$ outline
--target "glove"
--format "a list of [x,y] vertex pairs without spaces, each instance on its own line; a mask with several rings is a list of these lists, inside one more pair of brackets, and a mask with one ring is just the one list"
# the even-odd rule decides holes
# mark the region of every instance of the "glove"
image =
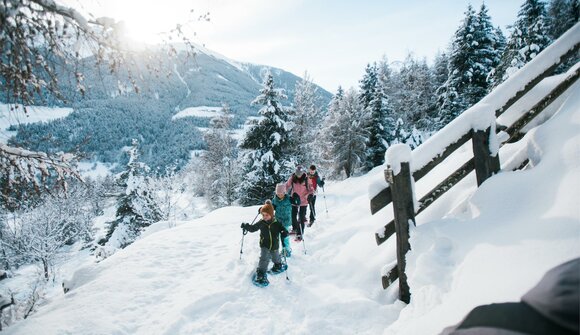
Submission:
[[324,187],[325,181],[325,180],[323,177],[320,182],[320,186],[323,187]]
[[296,205],[300,205],[300,196],[296,193],[295,192],[292,196],[292,204]]
[[242,223],[240,227],[245,230],[247,230],[250,225],[247,223]]
[[313,195],[311,194],[309,194],[307,198],[307,200],[310,204],[311,203],[313,199]]

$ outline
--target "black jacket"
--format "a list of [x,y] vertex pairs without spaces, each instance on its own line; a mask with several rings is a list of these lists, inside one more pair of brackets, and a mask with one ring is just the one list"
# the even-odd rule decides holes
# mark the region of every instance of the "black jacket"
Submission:
[[288,236],[288,231],[284,228],[282,224],[274,218],[272,221],[261,220],[256,223],[252,225],[247,224],[244,228],[250,232],[254,232],[260,229],[260,247],[267,248],[270,250],[279,250],[280,241],[279,237],[282,236],[282,242],[284,238]]

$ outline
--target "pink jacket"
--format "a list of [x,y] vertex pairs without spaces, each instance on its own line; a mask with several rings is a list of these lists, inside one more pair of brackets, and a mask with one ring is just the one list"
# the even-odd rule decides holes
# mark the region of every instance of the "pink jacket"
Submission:
[[286,187],[289,191],[291,197],[294,193],[298,193],[300,200],[300,206],[308,206],[308,195],[313,194],[314,191],[310,183],[306,174],[303,174],[302,178],[296,178],[295,174],[292,174],[286,183]]

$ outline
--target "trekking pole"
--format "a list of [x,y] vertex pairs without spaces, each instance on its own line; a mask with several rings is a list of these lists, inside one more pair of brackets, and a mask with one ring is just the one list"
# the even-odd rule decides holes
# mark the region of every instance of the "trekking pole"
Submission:
[[288,274],[288,267],[287,258],[284,252],[283,254],[284,263],[286,266],[285,272],[286,278],[286,279],[289,283],[290,281]]
[[322,186],[323,193],[324,203],[325,201],[325,206],[327,217],[328,219],[328,210],[325,194],[324,187]]
[[308,253],[307,252],[307,250],[305,246],[304,235],[303,228],[302,228],[304,223],[303,222],[299,224],[300,229],[302,238],[303,246],[304,250],[304,254]]
[[[241,242],[240,256],[240,260],[242,259],[243,249],[244,238],[245,236],[248,232],[246,229],[243,229],[243,234]],[[255,224],[254,223],[260,213],[259,212],[253,220],[251,224]]]
[[244,238],[247,233],[247,230],[243,229],[243,234],[241,242],[240,256],[240,260],[242,259],[243,249]]

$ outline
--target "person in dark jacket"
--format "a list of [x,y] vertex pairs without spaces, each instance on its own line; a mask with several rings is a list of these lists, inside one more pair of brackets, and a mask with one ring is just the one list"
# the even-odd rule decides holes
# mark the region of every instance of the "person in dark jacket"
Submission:
[[316,216],[316,211],[315,207],[317,194],[317,190],[318,186],[324,187],[324,178],[320,178],[315,165],[310,165],[308,175],[308,179],[311,185],[313,192],[308,198],[310,212],[309,216],[309,220],[308,227],[312,226],[315,220]]
[[284,245],[288,232],[280,222],[275,219],[274,212],[274,208],[269,200],[259,209],[262,216],[261,220],[252,225],[248,223],[242,223],[241,228],[250,232],[255,232],[260,230],[260,244],[261,252],[258,267],[256,273],[256,281],[260,284],[268,284],[267,274],[266,273],[269,262],[272,260],[274,264],[271,270],[274,274],[285,270],[286,265],[283,266],[279,250],[281,236],[283,247],[290,247]]

